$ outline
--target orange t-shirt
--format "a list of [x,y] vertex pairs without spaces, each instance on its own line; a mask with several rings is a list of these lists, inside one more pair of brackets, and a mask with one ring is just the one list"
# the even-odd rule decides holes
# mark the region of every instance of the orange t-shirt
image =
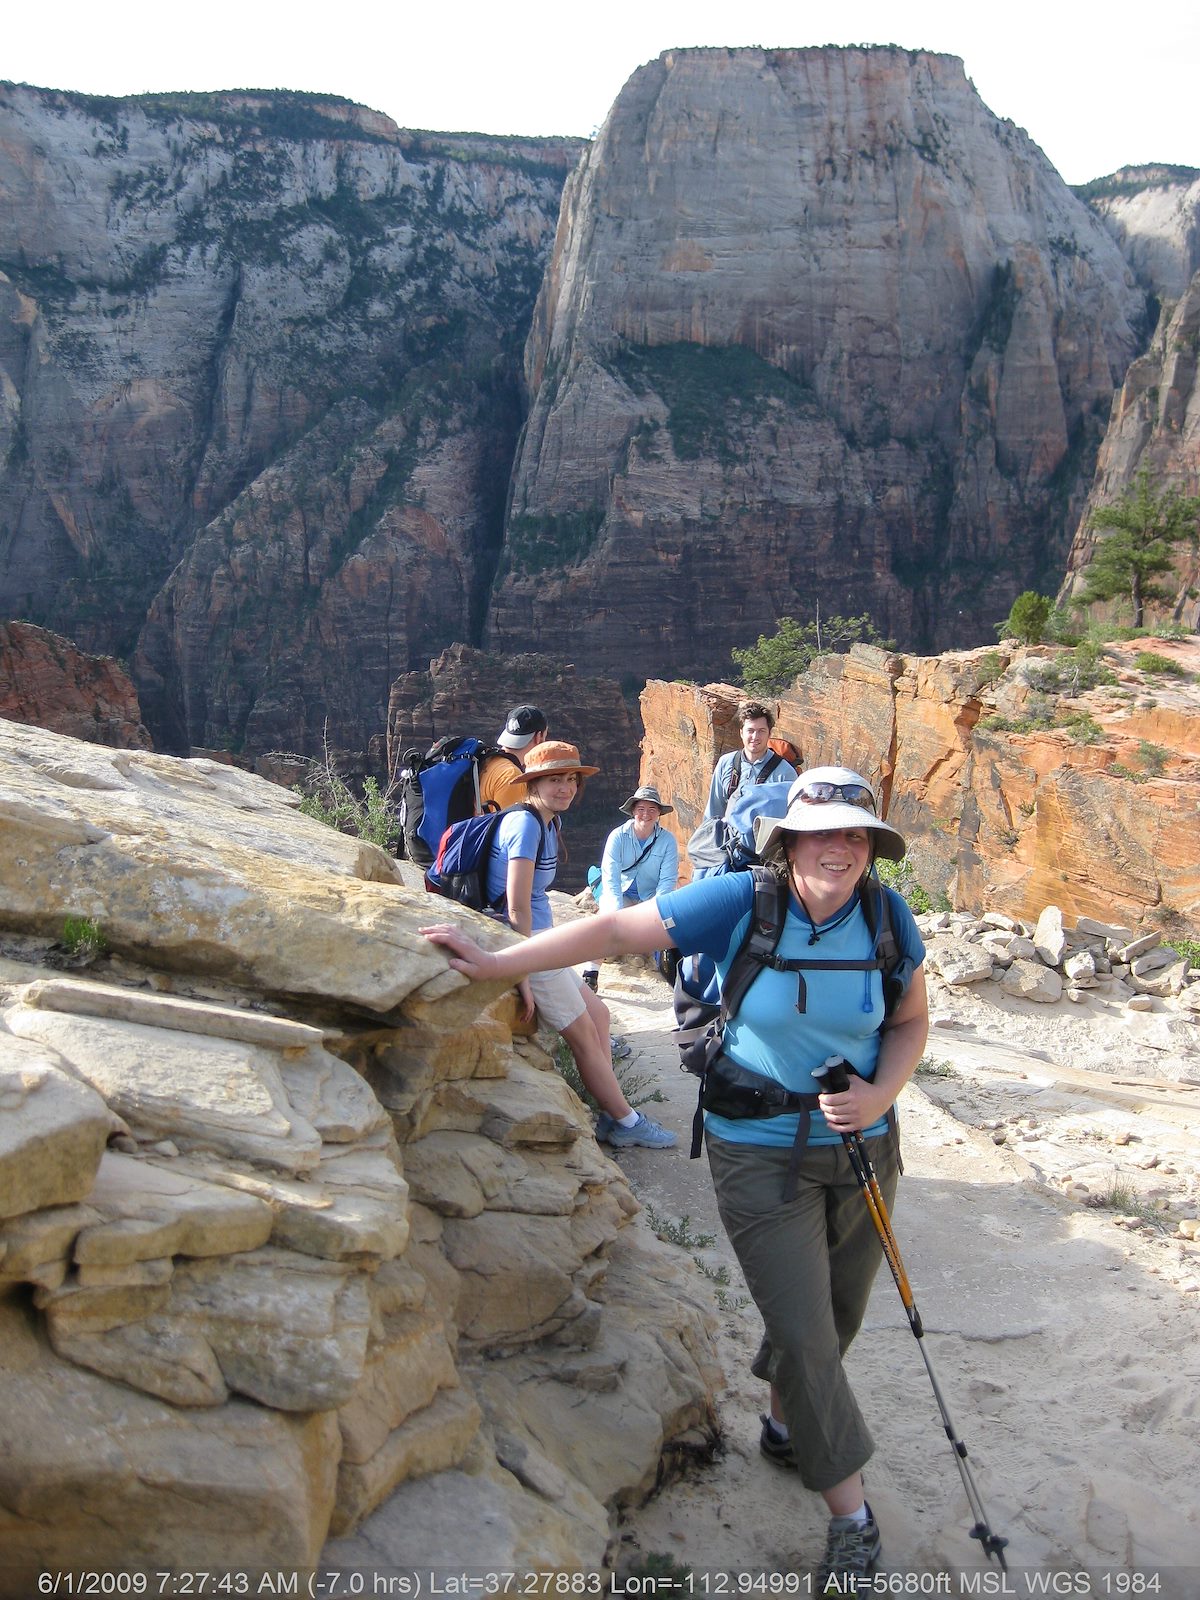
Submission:
[[528,785],[520,779],[521,767],[515,760],[502,755],[494,755],[485,762],[480,772],[480,801],[485,810],[489,803],[503,809],[523,803],[528,797]]

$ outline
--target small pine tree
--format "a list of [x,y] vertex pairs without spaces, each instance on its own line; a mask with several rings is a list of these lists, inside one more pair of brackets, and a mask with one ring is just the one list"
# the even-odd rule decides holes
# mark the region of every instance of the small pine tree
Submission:
[[1014,638],[1024,645],[1038,644],[1043,639],[1052,610],[1052,602],[1050,598],[1031,591],[1024,591],[1014,601],[1007,618],[996,626],[999,636]]
[[1172,590],[1159,579],[1173,570],[1172,547],[1186,541],[1197,542],[1200,497],[1184,497],[1171,488],[1160,495],[1154,491],[1147,470],[1139,471],[1133,484],[1115,501],[1099,507],[1092,515],[1088,525],[1095,530],[1108,530],[1108,536],[1098,542],[1091,564],[1085,571],[1084,603],[1130,596],[1133,628],[1142,628],[1146,601],[1172,599]]

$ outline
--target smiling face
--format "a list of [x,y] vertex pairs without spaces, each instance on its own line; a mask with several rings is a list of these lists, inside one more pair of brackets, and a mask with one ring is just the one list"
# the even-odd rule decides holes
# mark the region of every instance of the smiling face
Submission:
[[794,887],[815,920],[825,920],[849,900],[871,861],[871,844],[868,829],[838,829],[789,833],[784,846]]
[[766,718],[747,718],[741,725],[741,734],[743,742],[743,754],[749,762],[757,762],[766,752],[771,729]]
[[556,816],[568,810],[576,795],[580,780],[577,773],[553,774],[528,784],[529,800],[547,817]]
[[644,841],[651,836],[660,814],[659,807],[652,802],[640,800],[632,808],[633,832],[636,838]]

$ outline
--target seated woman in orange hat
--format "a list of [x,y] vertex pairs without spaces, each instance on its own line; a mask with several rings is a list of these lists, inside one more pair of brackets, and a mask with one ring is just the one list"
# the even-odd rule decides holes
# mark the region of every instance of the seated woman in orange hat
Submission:
[[[489,855],[487,879],[488,899],[503,898],[509,924],[525,936],[552,928],[553,916],[547,893],[558,869],[560,818],[570,808],[585,779],[600,769],[582,765],[577,747],[563,741],[545,741],[531,748],[518,781],[525,785],[526,803],[504,812]],[[529,975],[528,985],[542,1019],[559,1032],[571,1051],[586,1089],[602,1109],[607,1143],[614,1146],[674,1147],[678,1137],[627,1104],[613,1070],[608,1009],[571,968],[561,968]]]

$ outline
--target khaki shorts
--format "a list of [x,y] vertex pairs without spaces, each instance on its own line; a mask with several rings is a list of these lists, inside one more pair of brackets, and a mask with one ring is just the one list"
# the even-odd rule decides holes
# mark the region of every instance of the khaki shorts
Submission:
[[549,971],[531,974],[528,980],[541,1021],[560,1032],[579,1019],[586,1012],[585,987],[580,977],[571,969],[554,969]]

